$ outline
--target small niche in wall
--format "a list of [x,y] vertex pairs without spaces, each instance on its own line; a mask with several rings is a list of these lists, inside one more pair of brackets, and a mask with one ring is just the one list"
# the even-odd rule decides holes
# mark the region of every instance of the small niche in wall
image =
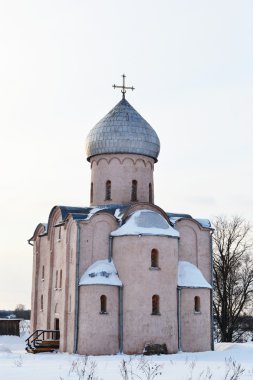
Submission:
[[156,295],[156,294],[152,296],[152,313],[150,314],[155,315],[160,315],[160,302],[159,295]]

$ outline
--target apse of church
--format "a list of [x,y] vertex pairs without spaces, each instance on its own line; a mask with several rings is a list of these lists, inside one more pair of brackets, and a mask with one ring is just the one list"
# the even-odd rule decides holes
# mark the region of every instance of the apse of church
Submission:
[[[153,173],[160,149],[160,141],[155,131],[149,124],[126,100],[126,91],[134,88],[127,87],[123,75],[123,84],[112,86],[122,91],[122,99],[108,114],[91,129],[86,140],[86,156],[91,169],[90,199],[85,207],[55,206],[49,214],[48,223],[40,223],[29,241],[33,246],[33,273],[31,330],[50,331],[61,351],[92,355],[115,354],[119,352],[130,354],[141,354],[149,344],[166,347],[168,354],[180,351],[205,351],[213,348],[212,324],[212,262],[211,241],[212,229],[209,220],[195,219],[187,214],[168,213],[154,203],[154,188]],[[34,346],[31,338],[28,342],[29,350]],[[36,342],[36,333],[32,336]]]

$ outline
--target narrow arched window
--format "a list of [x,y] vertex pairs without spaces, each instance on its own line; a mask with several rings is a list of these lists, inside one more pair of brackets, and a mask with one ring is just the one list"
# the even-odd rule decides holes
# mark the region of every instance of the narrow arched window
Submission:
[[107,313],[107,297],[105,295],[101,295],[100,300],[100,313],[103,314]]
[[43,295],[41,295],[40,304],[40,310],[43,311]]
[[153,184],[149,183],[149,203],[153,203],[153,196],[152,185]]
[[58,287],[58,270],[56,271],[55,282],[55,289],[59,288]]
[[59,287],[61,290],[62,286],[62,270],[60,270],[59,283]]
[[42,275],[41,278],[43,282],[45,278],[44,268],[44,264],[42,267]]
[[71,313],[72,309],[72,304],[71,295],[69,295],[68,309],[68,312]]
[[199,296],[195,296],[194,299],[194,311],[197,313],[201,312],[200,311],[200,298]]
[[159,296],[157,295],[153,295],[152,298],[152,315],[158,315],[160,314],[159,307]]
[[133,180],[132,183],[131,199],[131,201],[137,201],[137,185],[138,185],[136,180]]
[[72,247],[70,251],[69,262],[72,263],[73,259],[73,249]]
[[58,241],[62,240],[61,239],[61,225],[58,230]]
[[151,268],[157,268],[159,267],[158,258],[158,250],[156,249],[152,249],[151,254]]
[[90,203],[93,203],[93,182],[91,182],[90,195]]
[[111,182],[109,179],[106,183],[105,199],[106,200],[111,200]]

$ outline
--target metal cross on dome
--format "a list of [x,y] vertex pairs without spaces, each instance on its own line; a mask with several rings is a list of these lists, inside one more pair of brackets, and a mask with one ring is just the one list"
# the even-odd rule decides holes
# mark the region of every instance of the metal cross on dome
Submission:
[[123,85],[121,86],[115,85],[115,84],[112,86],[114,89],[119,88],[123,89],[121,90],[123,99],[125,99],[125,94],[127,89],[133,90],[136,89],[132,86],[133,87],[128,87],[125,85],[125,81],[126,75],[124,74],[122,75],[123,81]]

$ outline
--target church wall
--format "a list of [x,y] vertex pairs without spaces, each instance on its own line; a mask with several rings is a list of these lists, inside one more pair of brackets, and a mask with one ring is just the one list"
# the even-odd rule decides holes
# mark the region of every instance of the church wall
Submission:
[[47,329],[48,299],[49,273],[50,266],[48,264],[50,253],[49,242],[46,235],[43,237],[37,237],[35,242],[34,255],[36,255],[36,269],[34,275],[35,289],[32,290],[37,294],[34,295],[35,301],[35,305],[34,312],[32,316],[31,331],[38,329]]
[[[61,336],[60,343],[60,350],[62,350],[65,345],[64,336],[64,326],[66,322],[65,303],[65,296],[66,298],[65,290],[66,272],[66,268],[67,248],[66,229],[64,225],[58,227],[54,227],[53,234],[51,235],[52,243],[52,255],[53,255],[51,263],[52,267],[51,280],[51,312],[48,317],[49,317],[49,323],[50,329],[57,329],[57,324],[56,320],[59,320],[59,327]],[[61,221],[61,214],[56,220],[55,225]]]
[[[169,353],[177,352],[178,346],[177,311],[177,275],[178,253],[178,240],[173,238],[154,236],[123,236],[113,238],[113,261],[118,271],[119,277],[123,283],[123,330],[124,340],[123,345],[124,353],[131,354],[143,352],[145,344],[150,343],[166,343]],[[159,269],[150,269],[151,265],[151,253],[152,249],[157,249],[159,253]],[[160,315],[152,315],[152,295],[158,295],[160,302]]]
[[[210,289],[181,289],[181,334],[182,338],[181,343],[181,347],[182,351],[188,352],[192,352],[203,351],[211,350],[211,336],[210,297]],[[194,307],[194,297],[197,296],[200,298],[200,312],[195,312]]]
[[38,305],[37,307],[38,299],[38,286],[37,282],[38,278],[39,258],[39,256],[36,251],[36,241],[34,242],[33,251],[33,262],[32,283],[31,304],[31,311],[30,328],[32,333],[36,328],[37,322],[37,312]]
[[39,263],[39,257],[40,259],[38,247],[39,249],[39,239],[37,239],[37,241],[38,242],[34,241],[33,252],[33,268],[32,283],[31,304],[31,315],[30,326],[31,332],[35,330],[36,330],[37,323],[38,309],[38,283]]
[[81,247],[80,263],[79,270],[79,279],[88,267],[98,260],[103,260],[108,259],[109,253],[109,238],[111,231],[115,230],[118,226],[116,219],[112,215],[104,213],[99,214],[101,215],[95,215],[87,222],[80,224],[81,230],[81,239],[80,243]]
[[68,238],[67,236],[68,245],[66,257],[66,271],[65,294],[65,313],[64,311],[65,318],[65,322],[63,327],[62,336],[64,338],[61,344],[62,351],[66,351],[72,353],[74,349],[74,344],[75,312],[76,298],[75,300],[76,292],[76,259],[77,261],[76,248],[77,226],[75,222],[71,221],[71,225],[68,224]]
[[[78,353],[84,355],[102,355],[106,354],[109,355],[119,353],[119,340],[118,336],[119,328],[119,321],[118,312],[119,302],[118,287],[114,286],[98,285],[90,285],[88,286],[80,286],[79,292],[80,296],[79,321],[78,346]],[[100,314],[100,299],[101,295],[105,295],[107,298],[107,314]]]
[[[140,155],[130,154],[125,155],[121,154],[114,155],[110,154],[99,155],[91,159],[91,181],[93,184],[93,200],[90,205],[114,203],[127,203],[131,202],[132,184],[133,179],[137,181],[137,200],[140,202],[149,202],[149,184],[150,182],[153,190],[153,171],[154,159]],[[106,200],[105,189],[107,180],[111,181],[111,200]]]
[[207,281],[211,284],[211,260],[210,231],[207,231],[200,228],[196,222],[189,220],[184,219],[177,222],[176,227],[180,234],[179,247],[179,260],[188,261],[190,262],[199,268]]

